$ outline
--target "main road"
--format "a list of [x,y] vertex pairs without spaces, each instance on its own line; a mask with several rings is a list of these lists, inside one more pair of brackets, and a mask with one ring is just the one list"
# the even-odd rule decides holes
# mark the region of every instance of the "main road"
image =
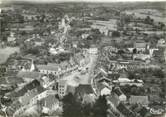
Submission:
[[[80,84],[91,84],[91,79],[92,79],[94,74],[93,73],[96,63],[98,55],[96,54],[88,53],[88,55],[86,59],[88,59],[88,63],[82,67],[80,65],[80,67],[84,72],[85,70],[85,73],[81,73],[81,70],[77,70],[73,71],[70,75],[66,76],[63,78],[62,79],[67,81],[67,83],[68,85],[77,86]],[[87,68],[87,72],[86,70]]]

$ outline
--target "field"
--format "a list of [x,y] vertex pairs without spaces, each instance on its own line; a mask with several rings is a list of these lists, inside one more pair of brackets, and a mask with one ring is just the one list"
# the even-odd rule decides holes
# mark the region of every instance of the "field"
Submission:
[[165,14],[158,11],[159,10],[149,9],[137,9],[135,10],[127,10],[126,13],[130,14],[134,13],[137,17],[143,18],[147,18],[145,17],[149,16],[153,19],[155,20],[153,21],[162,22],[166,24],[166,19],[164,15],[162,14]]
[[5,63],[3,62],[7,62],[6,61],[10,55],[16,52],[19,52],[19,48],[17,47],[8,47],[4,48],[0,48],[0,64]]

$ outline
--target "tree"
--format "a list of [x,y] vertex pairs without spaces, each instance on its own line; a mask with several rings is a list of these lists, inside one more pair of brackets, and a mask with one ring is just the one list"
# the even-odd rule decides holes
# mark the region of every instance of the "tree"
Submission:
[[82,108],[83,112],[83,116],[86,117],[92,117],[93,116],[92,109],[93,108],[91,104],[87,104],[83,105],[83,110]]
[[160,69],[155,70],[153,71],[153,75],[159,78],[164,78],[165,77],[164,72]]
[[120,37],[120,32],[116,31],[113,31],[112,33],[112,37]]
[[144,117],[147,113],[148,111],[144,106],[139,112],[142,117]]
[[96,101],[93,107],[93,111],[94,117],[107,117],[107,112],[108,108],[107,101],[105,97],[106,96],[100,96]]
[[76,97],[71,93],[67,94],[69,95],[64,96],[63,100],[62,98],[63,106],[63,115],[62,113],[63,117],[82,117],[83,115],[82,114],[81,103],[77,101]]
[[139,94],[138,89],[136,86],[132,86],[130,92],[132,95],[138,95]]
[[151,16],[147,16],[144,21],[146,24],[153,24],[154,20],[149,17]]
[[133,54],[136,54],[137,53],[137,49],[135,47],[133,50]]
[[120,54],[120,55],[125,53],[124,50],[118,50],[118,54]]

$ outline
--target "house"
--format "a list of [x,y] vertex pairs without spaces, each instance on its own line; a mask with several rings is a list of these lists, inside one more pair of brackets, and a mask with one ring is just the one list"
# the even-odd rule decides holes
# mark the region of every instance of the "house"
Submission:
[[90,48],[89,48],[88,52],[91,54],[95,54],[94,55],[98,53],[98,49],[94,47]]
[[114,87],[112,92],[113,92],[116,97],[122,102],[125,102],[127,99],[126,95],[123,93],[119,87]]
[[101,92],[100,94],[101,96],[106,95],[110,95],[111,93],[111,89],[107,87],[103,87],[105,88],[101,89],[100,93]]
[[15,100],[17,101],[14,101],[11,105],[7,107],[6,112],[8,116],[13,116],[13,115],[15,112],[16,111],[22,106],[21,102],[19,100]]
[[60,70],[59,66],[57,66],[49,64],[50,65],[37,65],[37,67],[40,73],[47,74],[53,74],[55,75],[59,72],[57,71],[61,71]]
[[84,95],[82,99],[83,99],[82,102],[84,104],[94,104],[96,100],[96,96],[93,94],[87,94],[89,95]]
[[61,98],[62,97],[66,95],[67,85],[67,81],[65,80],[60,80],[58,83],[58,94]]
[[40,81],[40,85],[41,84],[43,88],[48,88],[53,85],[55,84],[54,77],[54,75],[52,79],[50,75],[50,77],[45,75],[41,77],[39,81]]
[[7,39],[8,42],[14,42],[16,39],[16,37],[15,37],[13,32],[11,32],[9,37]]
[[59,108],[59,100],[54,96],[56,95],[48,95],[47,97],[41,100],[42,109],[42,113],[50,115]]
[[30,103],[33,105],[33,104],[37,104],[37,102],[43,100],[41,99],[45,99],[45,98],[50,95],[54,95],[54,96],[58,93],[54,90],[46,90],[42,92],[37,95],[31,99]]
[[133,44],[130,48],[129,46],[128,49],[131,53],[134,51],[135,48],[137,53],[140,52],[146,52],[144,51],[149,50],[149,43],[148,43],[144,41],[141,40],[133,42]]
[[106,77],[102,77],[96,81],[101,82],[103,82],[110,83],[112,80]]
[[149,54],[134,54],[133,56],[133,60],[137,59],[142,60],[144,61],[149,60],[151,59],[151,55]]
[[104,34],[105,35],[109,35],[109,32],[116,31],[117,29],[117,22],[116,24],[117,20],[115,19],[111,19],[108,21],[94,20],[88,20],[93,23],[91,26],[92,29],[99,29],[100,33]]
[[25,95],[26,92],[27,94],[28,90],[36,89],[35,88],[40,86],[40,82],[39,81],[35,79],[35,80],[32,81],[28,83],[21,87],[20,87],[14,91],[10,93],[6,94],[6,96],[12,98],[19,97]]
[[134,48],[135,48],[139,51],[144,51],[149,48],[149,44],[143,41],[137,41],[135,42],[134,43]]
[[131,86],[136,85],[134,86],[142,87],[144,83],[143,81],[138,79],[134,79],[130,80],[130,79],[124,77],[124,78],[119,77],[118,80],[114,80],[113,83],[119,83],[121,87],[122,86],[129,85]]
[[129,101],[130,104],[135,104],[148,105],[149,103],[149,101],[148,96],[132,96],[134,95],[130,96]]
[[49,53],[53,55],[57,55],[58,54],[67,52],[67,51],[63,49],[65,48],[63,48],[60,46],[56,48],[52,47],[49,49]]
[[[111,95],[112,88],[112,84],[111,83],[109,79],[109,81],[106,79],[107,80],[103,79],[101,81],[100,79],[97,83],[97,87],[99,88],[97,88],[99,92],[98,93],[103,96],[104,95]],[[108,82],[107,83],[107,81],[108,81]]]
[[166,41],[163,39],[159,39],[157,43],[157,47],[165,47],[166,45]]
[[21,69],[21,71],[30,71],[28,72],[36,71],[37,70],[36,65],[35,65],[33,60],[34,58],[34,56],[26,55],[28,56],[23,57],[27,59],[33,59],[31,61],[23,60],[18,61],[19,66]]
[[24,18],[24,20],[28,21],[29,20],[36,20],[36,16],[38,15],[30,14],[24,14],[26,13],[22,14]]
[[135,113],[130,110],[122,103],[120,103],[117,107],[118,110],[126,117],[136,117]]
[[118,97],[113,93],[110,94],[112,95],[109,95],[107,99],[108,99],[108,105],[109,103],[114,105],[115,107],[115,108],[119,105],[120,101]]
[[34,39],[35,46],[42,46],[44,43],[43,39],[42,39],[39,37]]
[[43,88],[40,86],[36,88],[31,90],[28,90],[23,96],[19,97],[19,101],[20,101],[22,105],[28,105],[26,104],[30,103],[31,99],[43,91]]
[[14,27],[9,29],[12,31],[18,31],[19,30],[21,32],[25,31],[25,32],[29,33],[33,31],[34,31],[35,27],[34,29],[34,26],[30,25],[26,25],[18,28]]

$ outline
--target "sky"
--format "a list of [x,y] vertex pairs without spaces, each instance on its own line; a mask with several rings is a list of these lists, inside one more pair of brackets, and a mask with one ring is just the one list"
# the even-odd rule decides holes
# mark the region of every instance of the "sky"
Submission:
[[3,1],[8,2],[13,1],[11,2],[16,1],[20,1],[33,2],[42,3],[57,2],[124,2],[129,1],[130,2],[139,1],[137,2],[142,1],[148,1],[152,2],[159,1],[165,1],[166,3],[166,0],[0,0],[0,4],[2,1],[5,2]]

